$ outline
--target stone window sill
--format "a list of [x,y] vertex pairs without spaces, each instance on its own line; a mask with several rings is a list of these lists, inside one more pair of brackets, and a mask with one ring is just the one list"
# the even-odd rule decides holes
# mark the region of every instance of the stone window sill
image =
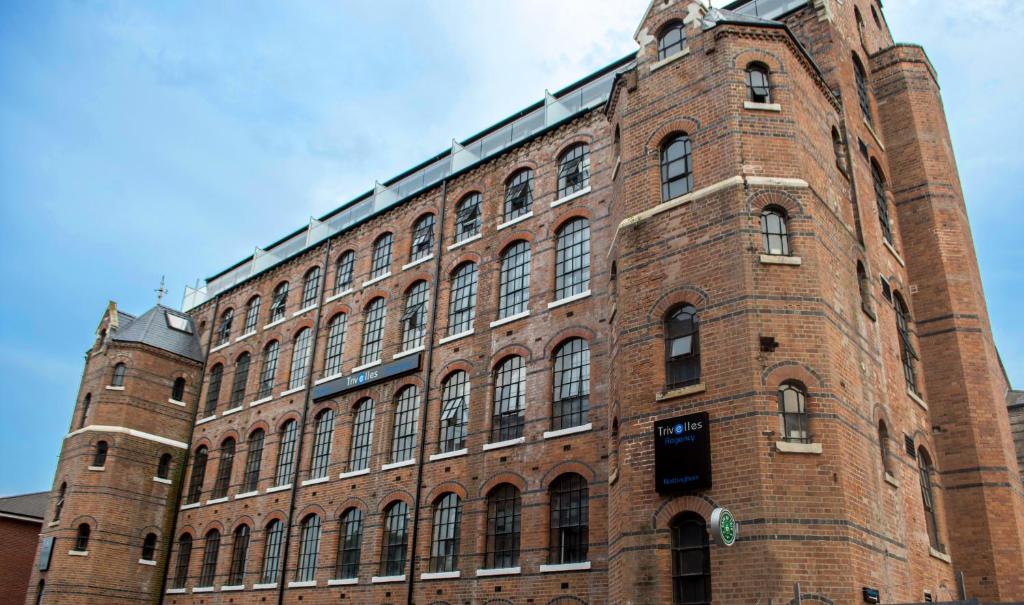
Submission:
[[517,567],[481,569],[476,570],[476,576],[480,577],[515,575],[521,574],[521,566],[515,566]]
[[420,577],[421,580],[455,579],[461,577],[461,571],[451,571],[449,572],[442,572],[422,573]]
[[316,305],[314,303],[314,305],[303,308],[294,312],[293,311],[292,317],[297,317],[307,312],[315,309]]
[[489,327],[493,328],[508,324],[524,318],[529,317],[530,313],[529,310],[512,315],[489,323]]
[[448,459],[468,455],[468,449],[466,448],[456,450],[435,454],[430,455],[429,460],[431,461],[435,461]]
[[462,338],[470,336],[474,334],[474,329],[469,330],[465,331],[442,338],[438,342],[438,344],[444,344],[458,340]]
[[417,266],[424,263],[428,262],[434,258],[434,254],[429,254],[429,255],[406,264],[402,268],[403,271]]
[[353,292],[353,288],[347,288],[347,289],[332,295],[325,299],[325,303],[331,302],[349,294]]
[[579,571],[591,569],[591,562],[589,561],[584,562],[557,564],[542,564],[539,569],[540,573],[553,573],[571,571]]
[[318,385],[326,383],[339,378],[343,375],[341,372],[338,372],[321,378],[314,381],[314,385]]
[[898,488],[899,485],[894,476],[890,472],[886,471],[884,473],[884,481],[894,487]]
[[535,214],[531,210],[522,215],[498,225],[496,230],[502,230],[532,218]]
[[169,403],[183,407],[187,405],[185,402],[173,399],[174,398],[169,398],[168,401]]
[[88,466],[86,469],[90,471],[101,472],[105,470],[105,466]]
[[86,550],[82,551],[78,550],[71,550],[67,552],[69,556],[88,556],[89,552]]
[[216,414],[197,420],[195,424],[196,426],[207,423],[216,419]]
[[236,338],[235,341],[236,343],[246,339],[256,334],[256,330],[253,330]]
[[795,256],[761,254],[758,261],[762,264],[778,265],[799,266],[803,263],[801,257]]
[[940,551],[930,546],[929,549],[929,555],[934,558],[945,562],[951,564],[951,557],[947,554]]
[[292,484],[288,484],[284,485],[276,486],[267,488],[265,493],[273,493],[290,490],[292,488]]
[[306,389],[305,385],[300,385],[300,386],[288,389],[280,393],[277,397],[283,397],[297,393]]
[[253,407],[272,401],[274,396],[270,395],[271,396],[264,397],[260,399],[255,400],[249,403],[249,407]]
[[562,205],[591,193],[591,186],[588,185],[583,188],[573,193],[553,201],[550,205],[553,208]]
[[565,305],[588,297],[591,295],[591,291],[589,290],[548,303],[547,308],[550,309]]
[[592,429],[592,422],[577,426],[561,429],[560,430],[546,431],[543,434],[543,438],[546,439],[556,438],[569,435],[591,431]]
[[390,463],[381,465],[381,470],[384,471],[391,470],[408,466],[412,466],[416,464],[416,458]]
[[685,47],[679,52],[671,56],[656,62],[650,65],[649,71],[653,72],[682,58],[686,56],[690,53],[689,47]]
[[862,121],[874,140],[882,151],[885,151],[885,147],[875,130],[871,123],[866,119],[862,117]]
[[781,105],[777,103],[761,103],[748,101],[744,101],[744,108],[749,110],[773,112],[781,112]]
[[929,410],[927,403],[918,395],[908,387],[907,392],[908,396],[920,407],[925,410]]
[[287,583],[288,588],[301,588],[314,587],[318,584],[316,580],[310,581],[291,581]]
[[48,527],[54,527],[58,526],[60,522],[58,521],[52,521],[48,523]]
[[192,588],[191,593],[202,593],[213,592],[215,587],[210,586],[208,587],[196,587]]
[[823,452],[822,444],[818,443],[803,443],[784,441],[779,441],[775,444],[777,450],[782,453],[791,453],[802,454],[821,455]]
[[229,498],[226,496],[225,496],[217,498],[206,500],[206,505],[210,505],[222,503],[227,502]]
[[355,367],[352,369],[352,373],[356,373],[382,364],[382,361],[380,359]]
[[447,247],[447,251],[452,251],[470,243],[478,240],[482,239],[482,234],[479,234],[466,238],[451,245]]
[[344,472],[339,475],[339,478],[343,479],[355,477],[370,474],[370,468],[366,468],[364,469]]
[[422,345],[393,355],[393,359],[398,359],[422,352],[426,349]]
[[905,262],[903,258],[889,241],[883,238],[882,242],[884,246],[897,261],[900,265],[904,267],[906,266]]
[[483,446],[483,451],[487,451],[519,445],[525,443],[525,437],[519,437],[519,438],[497,442],[489,443],[485,443]]
[[186,589],[184,588],[170,588],[166,590],[166,594],[184,594],[186,593]]
[[278,319],[267,324],[262,328],[266,330],[276,326],[284,322],[285,318],[283,317],[279,319]]
[[233,499],[235,500],[243,499],[256,496],[260,493],[257,489],[256,491],[252,491],[236,494]]
[[404,582],[406,578],[404,574],[400,575],[390,576],[373,576],[371,579],[371,583],[391,583]]
[[707,386],[703,383],[696,384],[664,391],[656,395],[656,401],[662,401],[682,397],[705,392]]
[[391,276],[391,272],[390,271],[377,277],[371,279],[367,281],[363,282],[361,288],[365,289],[367,287],[380,282],[386,279]]
[[254,584],[252,587],[253,590],[262,590],[277,589],[277,583],[263,583],[261,584]]
[[139,564],[149,566],[154,566],[156,565],[156,561],[154,560],[140,559],[138,561]]
[[866,303],[862,303],[861,308],[864,314],[870,318],[872,322],[877,322],[877,317],[873,309]]
[[243,406],[239,406],[237,407],[231,408],[223,411],[221,414],[222,417],[227,416],[241,411],[245,408]]
[[245,585],[228,585],[220,587],[220,591],[224,592],[241,591],[245,589]]
[[209,353],[213,353],[226,348],[231,344],[230,338],[227,340],[217,345],[210,349]]
[[168,485],[172,484],[172,480],[155,476],[151,479],[155,482],[164,484]]
[[358,578],[346,578],[342,579],[331,579],[327,581],[327,586],[332,586],[357,585],[359,581]]
[[302,481],[300,485],[304,487],[328,482],[330,479],[329,475],[328,476],[320,477],[306,480]]
[[201,502],[194,502],[196,503],[191,503],[182,505],[180,508],[181,511],[199,508],[201,506]]
[[108,385],[104,387],[106,390],[117,391],[124,391],[126,387],[122,386],[118,386]]

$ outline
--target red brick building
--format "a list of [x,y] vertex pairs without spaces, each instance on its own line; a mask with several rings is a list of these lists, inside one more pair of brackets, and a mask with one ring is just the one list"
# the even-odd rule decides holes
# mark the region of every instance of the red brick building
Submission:
[[82,603],[624,604],[789,602],[798,582],[805,602],[854,603],[876,588],[883,603],[954,599],[961,570],[968,595],[990,601],[1024,599],[1024,495],[1005,408],[1007,386],[994,345],[935,73],[920,47],[893,43],[878,0],[758,0],[719,10],[682,0],[656,0],[635,31],[638,51],[446,151],[210,278],[204,288],[186,292],[185,315],[158,306],[138,319],[108,308],[89,356],[78,405],[59,463],[42,544],[53,546],[41,602]]
[[47,492],[36,493],[0,498],[0,603],[19,603],[24,601],[32,569],[33,557],[49,497]]

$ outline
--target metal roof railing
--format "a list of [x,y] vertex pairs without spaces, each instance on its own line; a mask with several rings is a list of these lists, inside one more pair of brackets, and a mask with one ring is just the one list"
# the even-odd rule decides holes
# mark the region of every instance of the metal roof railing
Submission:
[[808,0],[752,0],[742,5],[735,3],[728,6],[728,9],[741,14],[758,17],[765,19],[773,19],[798,8],[806,4]]

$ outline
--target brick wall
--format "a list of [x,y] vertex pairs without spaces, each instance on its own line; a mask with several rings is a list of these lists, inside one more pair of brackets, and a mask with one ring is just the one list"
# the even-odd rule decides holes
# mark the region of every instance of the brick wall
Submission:
[[25,600],[34,561],[33,557],[40,529],[40,523],[13,519],[6,517],[0,517],[0,602],[9,603],[19,603]]

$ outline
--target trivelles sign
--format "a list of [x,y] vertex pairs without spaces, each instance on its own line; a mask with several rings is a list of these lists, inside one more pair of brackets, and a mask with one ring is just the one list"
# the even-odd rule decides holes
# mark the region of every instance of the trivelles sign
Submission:
[[709,414],[705,412],[658,421],[654,425],[655,451],[655,471],[656,491],[661,494],[677,494],[712,488]]
[[313,400],[317,401],[338,395],[346,392],[363,388],[419,369],[421,354],[416,354],[407,356],[395,361],[355,372],[347,376],[343,376],[317,386],[313,389]]

